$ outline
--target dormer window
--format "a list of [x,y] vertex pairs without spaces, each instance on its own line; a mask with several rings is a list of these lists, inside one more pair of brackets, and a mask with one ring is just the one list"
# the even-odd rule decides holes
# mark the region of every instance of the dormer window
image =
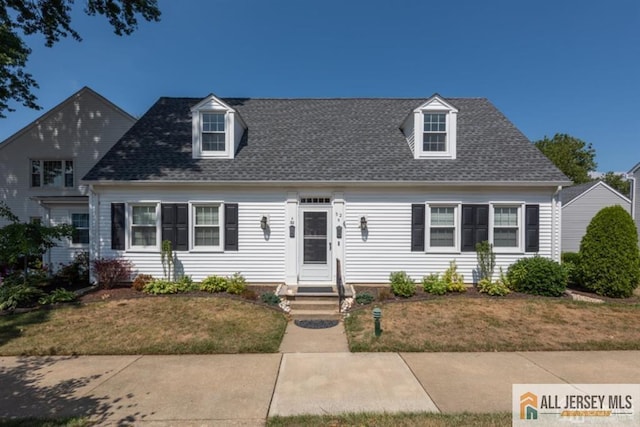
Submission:
[[457,134],[457,116],[458,110],[438,95],[434,95],[408,115],[401,127],[408,144],[414,155],[414,159],[456,159]]
[[202,150],[207,151],[224,152],[226,146],[225,113],[202,113]]
[[446,152],[446,113],[424,113],[423,151],[428,152]]
[[197,159],[204,158],[233,159],[242,139],[246,126],[238,113],[230,105],[211,94],[192,108],[192,142],[193,158]]

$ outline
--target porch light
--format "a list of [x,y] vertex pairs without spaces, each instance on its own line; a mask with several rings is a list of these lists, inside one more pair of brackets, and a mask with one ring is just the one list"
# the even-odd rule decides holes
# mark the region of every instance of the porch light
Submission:
[[367,230],[368,226],[367,225],[367,220],[365,216],[362,216],[360,220],[360,229],[363,230]]
[[260,226],[262,230],[266,230],[268,226],[268,220],[267,216],[263,215],[260,222]]

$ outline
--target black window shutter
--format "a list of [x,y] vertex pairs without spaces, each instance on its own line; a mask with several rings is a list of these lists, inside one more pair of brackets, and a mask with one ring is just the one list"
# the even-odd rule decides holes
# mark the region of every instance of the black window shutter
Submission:
[[525,252],[539,252],[539,205],[526,205],[525,216]]
[[412,211],[411,234],[411,251],[425,251],[425,204],[412,204]]
[[461,251],[475,251],[476,244],[488,240],[489,216],[489,205],[463,205],[462,208]]
[[111,203],[111,249],[116,250],[125,250],[125,203]]
[[188,250],[188,204],[161,204],[161,218],[162,240],[169,240],[172,244],[172,249],[178,251],[183,251]]
[[230,251],[238,251],[238,204],[224,204],[225,218],[225,236],[224,234],[225,244],[224,249]]

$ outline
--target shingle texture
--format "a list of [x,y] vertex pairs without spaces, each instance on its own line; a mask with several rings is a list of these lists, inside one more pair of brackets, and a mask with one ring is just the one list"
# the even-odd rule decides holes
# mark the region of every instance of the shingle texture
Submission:
[[354,182],[359,181],[382,182],[396,181],[463,182],[483,181],[490,182],[548,182],[567,181],[566,177],[529,142],[527,138],[486,99],[466,98],[445,99],[459,110],[458,117],[457,159],[413,159],[413,154],[400,128],[406,116],[428,99],[222,99],[238,112],[248,127],[244,140],[234,159],[192,159],[192,129],[190,108],[202,100],[193,98],[160,98],[86,176],[84,180],[131,181],[239,181]]
[[560,193],[560,200],[562,204],[568,203],[588,190],[600,182],[598,181],[586,182],[588,183],[579,184],[563,188]]

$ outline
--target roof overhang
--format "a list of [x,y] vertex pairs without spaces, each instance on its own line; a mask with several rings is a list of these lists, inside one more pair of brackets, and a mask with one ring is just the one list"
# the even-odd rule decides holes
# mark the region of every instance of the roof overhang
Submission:
[[35,196],[30,198],[44,205],[58,205],[81,204],[89,204],[89,196]]
[[571,184],[571,181],[284,181],[280,180],[246,181],[218,181],[191,180],[179,181],[157,180],[131,181],[101,180],[97,181],[83,181],[83,183],[94,186],[135,186],[139,187],[150,186],[209,186],[213,185],[245,187],[257,186],[262,187],[290,187],[294,186],[305,187],[392,187],[504,187],[554,188]]
[[633,167],[631,169],[628,173],[629,174],[635,174],[640,168],[640,162]]

